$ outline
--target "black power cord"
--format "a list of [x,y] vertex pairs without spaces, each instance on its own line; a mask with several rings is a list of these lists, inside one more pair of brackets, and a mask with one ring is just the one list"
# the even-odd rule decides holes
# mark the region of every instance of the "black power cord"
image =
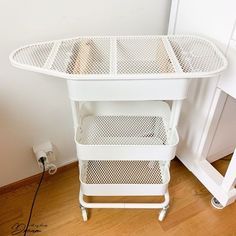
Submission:
[[38,160],[42,163],[43,169],[43,170],[39,183],[34,196],[31,207],[29,216],[28,221],[26,227],[24,231],[24,236],[26,236],[27,231],[30,223],[33,210],[36,198],[40,187],[45,173],[45,161],[44,157],[42,157]]

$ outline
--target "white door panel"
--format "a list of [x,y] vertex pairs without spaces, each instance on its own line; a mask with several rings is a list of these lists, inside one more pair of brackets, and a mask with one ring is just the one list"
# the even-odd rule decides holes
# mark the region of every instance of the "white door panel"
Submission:
[[220,81],[219,79],[218,87],[224,91],[231,96],[235,98],[236,98],[236,40],[231,40],[227,55],[229,66],[228,64],[228,68],[224,74],[222,75]]
[[236,40],[236,23],[235,21],[234,31],[232,37],[233,40]]
[[236,101],[233,97],[228,96],[218,124],[217,130],[216,130],[213,141],[210,148],[208,155],[208,161],[212,162],[234,151],[236,144],[236,121],[235,123],[236,115]]
[[236,7],[236,1],[234,0],[219,1],[211,0],[179,0],[179,7],[176,25],[176,33],[193,34],[198,34],[206,37],[216,42],[218,46],[220,46],[224,52],[230,39],[236,17],[235,11]]

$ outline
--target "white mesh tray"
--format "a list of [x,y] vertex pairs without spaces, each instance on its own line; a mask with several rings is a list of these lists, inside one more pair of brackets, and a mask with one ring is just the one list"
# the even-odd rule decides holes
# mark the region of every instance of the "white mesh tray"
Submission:
[[92,80],[99,79],[146,79],[169,78],[190,78],[211,77],[225,69],[227,64],[226,60],[219,50],[210,41],[194,36],[123,36],[121,37],[80,37],[72,39],[59,40],[29,45],[16,50],[11,54],[10,59],[13,65],[25,69],[69,79],[83,80],[87,79]]
[[163,195],[166,193],[168,184],[170,179],[168,164],[164,161],[80,161],[80,177],[82,192],[86,195],[95,196],[106,196],[149,195]]
[[10,55],[10,59],[13,65],[20,68],[67,79],[69,94],[71,100],[80,101],[104,101],[159,100],[181,100],[186,98],[189,83],[189,78],[195,78],[212,77],[217,75],[226,68],[227,62],[222,53],[218,50],[214,44],[204,39],[193,36],[123,36],[118,37],[80,37],[72,39],[60,40],[29,45],[16,50]]
[[122,104],[117,102],[103,103],[101,102],[89,107],[89,103],[85,103],[80,112],[81,116],[80,120],[80,124],[77,130],[76,139],[78,154],[78,158],[81,160],[151,160],[169,160],[174,159],[176,147],[178,143],[178,135],[175,129],[171,131],[168,127],[168,123],[170,114],[170,110],[168,104],[163,102],[126,102]]

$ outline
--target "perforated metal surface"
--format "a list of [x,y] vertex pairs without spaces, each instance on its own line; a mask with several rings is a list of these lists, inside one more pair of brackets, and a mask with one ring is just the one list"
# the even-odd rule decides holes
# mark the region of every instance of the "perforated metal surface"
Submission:
[[14,55],[14,60],[18,63],[19,63],[36,67],[43,67],[53,47],[54,43],[52,42],[53,43],[48,43],[35,45],[26,47],[23,48],[18,50]]
[[71,74],[109,74],[110,64],[109,60],[110,52],[110,43],[109,39],[98,39],[94,40],[90,39],[76,39],[72,40],[68,40],[61,42],[59,49],[51,69],[54,70]]
[[96,75],[100,78],[119,79],[140,78],[144,79],[155,78],[197,78],[207,76],[211,74],[218,73],[226,68],[227,63],[221,52],[210,42],[201,38],[190,36],[127,36],[123,37],[88,37],[41,43],[29,46],[15,51],[10,57],[13,64],[24,69],[34,70],[43,73],[71,79],[96,79]]
[[80,167],[81,173],[81,182],[88,184],[161,184],[165,182],[164,162],[158,161],[80,161],[81,169]]
[[192,72],[205,72],[214,71],[221,67],[223,67],[224,63],[222,60],[212,48],[211,44],[209,42],[201,40],[202,39],[194,38],[189,36],[189,37],[182,38],[184,37],[169,37],[169,40],[181,67],[183,71],[183,72],[187,73]]
[[146,74],[151,73],[149,74],[168,73],[175,72],[172,64],[170,60],[161,38],[135,38],[131,37],[129,38],[117,39],[117,74]]
[[82,144],[93,145],[162,145],[167,143],[166,126],[166,121],[162,117],[146,116],[90,116],[85,118],[82,123],[82,130],[81,139],[78,141]]

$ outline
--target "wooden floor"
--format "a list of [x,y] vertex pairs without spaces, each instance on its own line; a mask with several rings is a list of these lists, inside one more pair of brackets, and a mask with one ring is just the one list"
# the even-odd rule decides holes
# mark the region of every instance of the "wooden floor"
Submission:
[[[82,220],[78,203],[78,195],[79,187],[77,166],[44,180],[38,196],[32,218],[30,229],[33,233],[26,234],[29,235],[75,236],[101,236],[122,236],[126,235],[145,236],[171,235],[178,236],[196,236],[204,235],[209,236],[214,235],[221,236],[236,235],[236,203],[229,206],[222,210],[213,209],[210,204],[211,195],[195,177],[178,161],[174,159],[171,166],[171,181],[170,186],[171,206],[168,214],[165,220],[160,223],[157,219],[158,210],[128,209],[94,209],[90,210],[90,218],[85,224]],[[0,235],[22,235],[21,231],[27,220],[32,199],[37,184],[31,184],[0,196]],[[228,163],[227,159],[216,162],[216,164],[223,172]],[[114,201],[137,201],[141,199],[137,198],[128,199],[121,197],[119,198],[113,198]],[[144,200],[155,202],[156,198],[151,197]],[[93,197],[89,200],[96,200]],[[103,199],[96,199],[102,201]]]

